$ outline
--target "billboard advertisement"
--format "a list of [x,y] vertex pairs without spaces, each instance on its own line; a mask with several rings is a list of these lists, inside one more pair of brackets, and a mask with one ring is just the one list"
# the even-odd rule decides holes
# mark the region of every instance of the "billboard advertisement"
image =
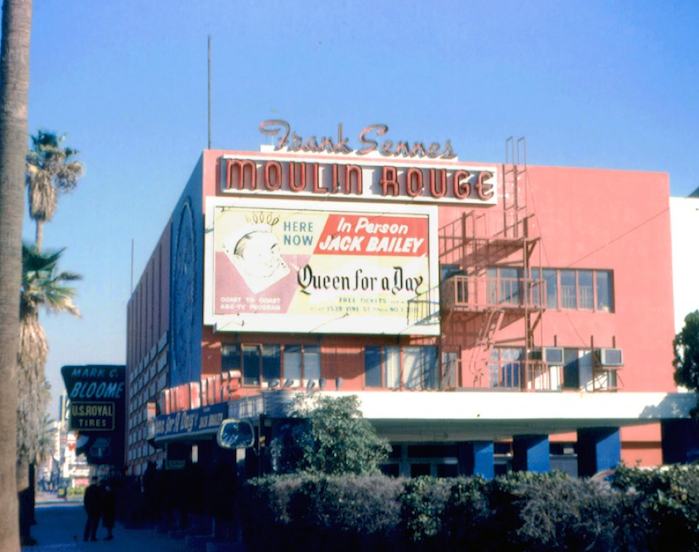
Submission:
[[438,317],[410,317],[410,305],[420,298],[428,298],[438,306],[438,277],[436,207],[417,205],[406,206],[324,202],[254,200],[245,198],[209,198],[207,205],[205,287],[205,324],[214,325],[217,331],[250,332],[396,334],[439,335]]
[[62,366],[61,371],[70,402],[69,413],[69,429],[78,432],[77,452],[85,454],[89,464],[103,464],[122,465],[124,460],[125,410],[125,365],[85,365],[83,366]]

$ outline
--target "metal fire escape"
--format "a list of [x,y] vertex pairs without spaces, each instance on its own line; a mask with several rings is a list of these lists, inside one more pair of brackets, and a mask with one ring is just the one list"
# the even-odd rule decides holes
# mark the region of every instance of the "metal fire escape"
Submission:
[[[444,341],[452,333],[458,334],[461,341],[466,343],[460,369],[461,378],[447,378],[456,382],[455,388],[515,387],[521,390],[545,389],[550,387],[548,368],[536,355],[537,343],[541,343],[543,313],[546,303],[545,286],[541,276],[541,250],[533,213],[528,207],[526,143],[523,137],[516,141],[511,136],[506,143],[506,157],[498,184],[499,205],[492,208],[474,208],[440,230],[440,259],[442,266],[459,267],[458,273],[442,283],[442,304],[443,320],[450,328],[443,338],[443,351],[451,346]],[[521,348],[522,356],[515,364],[517,373],[510,376],[507,383],[503,383],[495,365],[491,361],[491,354],[495,346]],[[506,338],[499,337],[505,327],[509,328]],[[519,325],[521,332],[511,330]]]

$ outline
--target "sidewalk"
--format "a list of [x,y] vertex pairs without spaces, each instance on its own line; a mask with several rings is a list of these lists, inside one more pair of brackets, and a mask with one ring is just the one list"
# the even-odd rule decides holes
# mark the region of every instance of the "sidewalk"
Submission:
[[[84,542],[82,538],[86,516],[81,502],[59,501],[37,503],[36,512],[37,525],[32,526],[31,533],[38,543],[33,546],[22,546],[22,552],[200,552],[207,552],[207,543],[191,543],[190,547],[184,539],[172,538],[165,534],[157,533],[153,528],[145,529],[127,529],[121,524],[117,523],[113,532],[115,540],[109,541],[103,540],[106,535],[106,530],[100,526],[98,533],[98,542]],[[230,546],[220,547],[220,550],[233,550]],[[217,550],[216,546],[209,546],[209,550]]]

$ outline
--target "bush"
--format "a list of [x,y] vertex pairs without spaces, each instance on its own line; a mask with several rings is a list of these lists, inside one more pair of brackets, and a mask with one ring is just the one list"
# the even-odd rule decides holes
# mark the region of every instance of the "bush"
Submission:
[[626,519],[635,527],[643,526],[643,537],[641,541],[631,535],[624,536],[636,549],[652,551],[699,551],[699,467],[693,466],[672,466],[668,468],[657,469],[621,468],[616,471],[613,486],[625,493],[624,512]]
[[443,530],[442,522],[446,505],[450,497],[451,485],[449,480],[421,477],[405,481],[400,499],[402,520],[401,526],[404,542],[407,550],[426,551],[438,549],[438,544],[441,539]]
[[480,477],[475,476],[452,480],[450,495],[444,510],[442,525],[442,548],[447,552],[466,552],[471,551],[480,552],[486,550],[491,538],[490,533],[487,529],[493,518],[488,499],[488,482]]
[[618,469],[613,484],[586,479],[573,479],[564,474],[513,473],[488,481],[479,477],[395,479],[383,476],[324,476],[318,475],[274,476],[253,480],[245,486],[244,534],[247,547],[254,552],[263,552],[287,549],[308,552],[382,551],[419,552],[435,550],[446,552],[554,552],[561,551],[648,552],[699,551],[699,467],[684,467],[661,470]]
[[305,475],[301,476],[275,476],[251,481],[246,487],[246,518],[243,525],[245,540],[250,550],[257,551],[287,549],[311,552],[332,550],[338,552],[383,550],[390,547],[395,540],[400,520],[400,506],[398,498],[402,486],[399,481],[382,476],[354,476],[338,477]]
[[544,481],[526,483],[522,485],[520,502],[522,506],[517,534],[524,548],[533,552],[553,550],[578,551],[588,550],[612,552],[618,548],[616,516],[619,506],[620,493],[614,491],[605,484],[587,479],[572,479],[566,476],[553,476]]

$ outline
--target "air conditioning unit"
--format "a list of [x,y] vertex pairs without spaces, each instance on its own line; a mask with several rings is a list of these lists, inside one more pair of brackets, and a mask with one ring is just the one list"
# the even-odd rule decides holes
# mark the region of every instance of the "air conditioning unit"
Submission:
[[564,365],[564,349],[560,347],[544,347],[542,350],[542,355],[544,362],[550,365],[556,365],[560,366]]
[[602,348],[595,351],[597,361],[599,366],[614,367],[623,366],[623,353],[621,349],[611,348]]

